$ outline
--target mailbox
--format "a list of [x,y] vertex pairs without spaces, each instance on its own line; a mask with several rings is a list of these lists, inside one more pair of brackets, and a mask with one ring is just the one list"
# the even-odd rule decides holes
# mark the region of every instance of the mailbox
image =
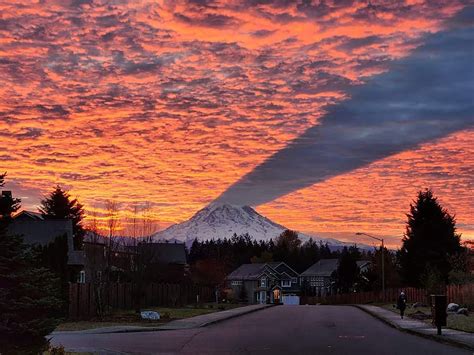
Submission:
[[447,305],[447,295],[431,295],[431,304],[433,324],[437,327],[438,331],[438,335],[441,335],[441,327],[446,326],[447,322],[447,311],[446,313]]

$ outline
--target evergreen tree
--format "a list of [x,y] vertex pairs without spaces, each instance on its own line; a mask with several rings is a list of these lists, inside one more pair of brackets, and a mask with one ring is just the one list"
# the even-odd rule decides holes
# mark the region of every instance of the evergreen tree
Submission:
[[[370,265],[367,271],[363,273],[362,278],[367,282],[363,287],[366,291],[378,290],[382,289],[382,247],[376,249],[374,253],[367,254],[365,258],[370,261]],[[386,248],[383,248],[384,258],[385,289],[400,287],[400,278],[396,256]]]
[[64,301],[63,315],[67,315],[67,308],[69,296],[69,280],[68,255],[68,243],[66,233],[57,237],[46,245],[42,246],[40,245],[32,247],[37,256],[39,265],[52,271],[60,279],[61,292],[61,296]]
[[298,236],[298,232],[290,230],[286,230],[283,232],[277,237],[276,242],[276,248],[282,249],[284,250],[293,251],[297,249],[301,245],[301,241]]
[[[20,200],[15,198],[9,193],[3,193],[0,197],[0,216],[2,216],[2,220],[0,220],[0,229],[2,226],[6,228],[7,223],[9,223],[13,214],[20,208]],[[4,186],[6,174],[5,172],[4,174],[0,174],[0,188]]]
[[[13,198],[9,195],[0,195],[0,202],[0,339],[0,348],[3,353],[36,353],[44,349],[46,342],[44,336],[52,332],[57,325],[62,303],[59,297],[58,281],[47,269],[35,267],[38,261],[30,248],[24,244],[21,236],[13,236],[7,235],[7,227],[11,220],[12,213],[19,208],[19,200]],[[0,188],[4,183],[4,175],[0,175]]]
[[359,273],[359,269],[356,262],[357,260],[352,250],[350,250],[346,247],[344,247],[339,258],[338,267],[336,271],[336,283],[338,288],[340,292],[345,293],[349,292],[353,286],[357,279]]
[[85,233],[85,229],[83,227],[82,222],[84,218],[84,212],[83,205],[79,203],[77,199],[72,199],[67,191],[64,190],[58,185],[51,194],[41,201],[41,206],[39,210],[43,217],[49,219],[71,219],[73,224],[74,242],[74,248],[78,250],[82,249],[82,244]]
[[401,250],[399,252],[399,261],[401,269],[401,275],[406,283],[412,286],[419,287],[424,285],[424,280],[430,280],[430,284],[433,284],[435,278],[441,283],[446,283],[451,270],[450,259],[453,255],[459,254],[463,250],[460,243],[460,235],[456,233],[455,220],[439,203],[431,190],[427,190],[418,192],[418,198],[410,207],[410,213],[407,214],[408,220]]

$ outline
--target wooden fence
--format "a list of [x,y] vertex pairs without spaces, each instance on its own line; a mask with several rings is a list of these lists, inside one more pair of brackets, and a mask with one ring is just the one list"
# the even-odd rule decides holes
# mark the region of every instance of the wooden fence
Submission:
[[[145,286],[142,296],[142,307],[159,306],[176,307],[197,302],[197,296],[199,296],[199,302],[208,302],[213,300],[214,296],[214,290],[210,287],[195,285],[190,283],[176,284],[166,284],[152,283]],[[94,286],[89,283],[70,283],[69,290],[69,318],[74,319],[88,319],[96,316],[96,304]],[[111,283],[105,292],[103,303],[107,310],[122,309],[133,309],[133,303],[134,285],[130,283]]]
[[[410,303],[420,302],[426,304],[430,304],[430,295],[426,290],[414,288],[402,288],[398,289],[386,289],[384,295],[383,292],[366,292],[342,294],[338,294],[327,296],[317,297],[319,296],[302,296],[300,300],[300,304],[355,304],[378,303],[391,302],[395,303],[401,290],[404,290]],[[464,285],[450,285],[446,287],[446,292],[448,303],[452,302],[464,305],[474,306],[474,284],[466,284]]]

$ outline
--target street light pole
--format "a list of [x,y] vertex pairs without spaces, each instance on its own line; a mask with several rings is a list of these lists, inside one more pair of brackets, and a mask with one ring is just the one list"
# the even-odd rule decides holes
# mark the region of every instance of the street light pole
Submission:
[[385,301],[385,275],[384,256],[385,252],[384,251],[384,240],[383,238],[379,238],[366,233],[361,232],[357,232],[356,235],[364,235],[376,240],[381,241],[381,246],[382,258],[381,256],[382,264],[382,286],[383,298]]

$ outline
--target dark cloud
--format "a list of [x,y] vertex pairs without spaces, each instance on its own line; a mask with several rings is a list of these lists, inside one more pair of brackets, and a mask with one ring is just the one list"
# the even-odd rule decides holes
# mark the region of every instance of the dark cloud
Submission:
[[238,20],[233,17],[225,15],[210,13],[206,13],[200,16],[195,16],[191,17],[180,13],[175,13],[174,16],[179,21],[186,23],[190,25],[206,27],[217,28],[221,28],[226,27],[233,26],[238,24]]
[[59,119],[60,118],[64,118],[64,117],[69,115],[69,111],[62,106],[60,105],[36,105],[35,109],[42,114],[46,115],[47,116],[53,116],[57,115]]
[[[472,96],[474,89],[474,69],[472,63],[474,56],[474,20],[470,27],[462,26],[426,37],[426,44],[418,48],[408,57],[392,63],[389,72],[376,76],[365,85],[356,87],[349,91],[351,99],[329,109],[320,124],[309,129],[285,148],[275,154],[237,182],[220,196],[219,200],[237,204],[259,205],[273,200],[281,196],[332,177],[358,168],[396,153],[413,148],[421,143],[442,137],[453,132],[474,126],[474,103]],[[465,18],[466,11],[458,15]],[[469,9],[470,18],[474,19]]]
[[39,128],[26,128],[24,131],[14,134],[15,138],[20,140],[35,139],[36,139],[42,136],[43,134],[43,130]]
[[345,41],[337,47],[339,49],[345,51],[352,51],[356,49],[377,44],[386,43],[386,38],[380,36],[372,35],[373,36],[369,36],[360,38],[350,38]]
[[267,30],[263,29],[261,30],[255,31],[251,33],[252,36],[262,38],[267,37],[271,35],[276,32],[273,30]]

